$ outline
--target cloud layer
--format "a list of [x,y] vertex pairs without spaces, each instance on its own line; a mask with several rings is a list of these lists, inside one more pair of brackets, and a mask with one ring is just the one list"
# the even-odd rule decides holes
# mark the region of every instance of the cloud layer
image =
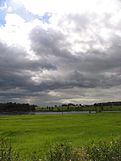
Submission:
[[[46,0],[44,5],[41,1],[33,2],[28,6],[27,1],[17,0],[10,0],[12,1],[2,3],[0,7],[0,12],[4,13],[4,18],[1,19],[0,36],[0,101],[8,101],[27,102],[42,105],[48,105],[59,104],[68,102],[77,103],[91,103],[103,101],[115,101],[121,99],[121,89],[120,91],[121,83],[121,31],[120,27],[121,23],[121,5],[120,1],[116,0],[109,1],[109,0],[102,1],[98,0],[93,0],[91,4],[88,0],[84,1],[86,2],[76,0],[71,2],[69,7],[65,7],[64,2],[55,1],[50,5],[46,5],[50,2]],[[34,5],[38,8],[32,6]]]

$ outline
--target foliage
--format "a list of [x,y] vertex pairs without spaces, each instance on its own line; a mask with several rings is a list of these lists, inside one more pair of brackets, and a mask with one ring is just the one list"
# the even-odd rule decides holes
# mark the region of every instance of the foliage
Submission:
[[48,152],[47,154],[46,161],[81,161],[80,153],[76,150],[74,149],[70,143],[65,142],[65,143],[58,144],[58,143],[52,146]]
[[26,112],[30,112],[35,111],[35,109],[36,105],[31,105],[23,103],[24,104],[16,103],[9,102],[7,103],[0,103],[0,113],[15,113]]
[[69,144],[68,143],[64,144],[57,144],[53,147],[51,149],[48,154],[48,157],[46,161],[121,161],[121,138],[119,139],[113,140],[110,142],[101,141],[95,144],[96,143],[93,143],[77,150],[75,152],[75,149]]
[[110,142],[109,143],[102,141],[97,144],[91,144],[91,145],[86,147],[85,150],[86,154],[88,159],[86,160],[93,161],[121,161],[121,139],[116,139],[118,140],[113,140]]
[[18,152],[16,153],[13,149],[10,143],[7,139],[3,138],[1,138],[0,141],[0,161],[20,161],[21,159]]
[[36,111],[39,112],[64,112],[77,111],[81,111],[86,112],[84,111],[91,113],[91,112],[95,113],[96,111],[96,113],[106,111],[121,111],[121,102],[108,102],[106,103],[97,103],[93,105],[87,105],[75,104],[77,105],[73,104],[67,104],[67,105],[65,104],[58,106],[57,105],[49,107],[48,106],[46,107],[36,107]]
[[53,144],[49,149],[44,159],[40,159],[40,157],[39,153],[35,152],[28,158],[27,158],[24,156],[21,157],[20,153],[15,152],[13,149],[13,148],[8,140],[3,138],[1,139],[0,140],[0,161],[41,161],[121,161],[121,138],[119,139],[113,140],[110,142],[101,141],[95,144],[96,143],[93,143],[89,145],[87,145],[82,148],[78,148],[78,149],[73,146],[72,145],[71,143],[67,142]]

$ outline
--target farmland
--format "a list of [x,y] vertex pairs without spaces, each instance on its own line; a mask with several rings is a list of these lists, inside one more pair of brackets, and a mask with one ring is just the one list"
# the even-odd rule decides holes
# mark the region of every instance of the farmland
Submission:
[[98,113],[96,114],[58,114],[30,115],[26,115],[4,116],[0,116],[0,136],[8,138],[15,149],[25,155],[29,155],[30,154],[34,151],[38,151],[43,155],[50,145],[55,142],[60,142],[67,141],[71,142],[74,146],[78,147],[87,144],[91,143],[92,141],[97,142],[100,140],[104,140],[109,141],[114,138],[120,137],[121,131],[121,113]]

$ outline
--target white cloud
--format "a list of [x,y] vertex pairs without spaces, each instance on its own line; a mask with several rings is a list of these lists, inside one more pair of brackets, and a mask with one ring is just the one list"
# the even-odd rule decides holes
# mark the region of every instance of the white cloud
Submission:
[[8,26],[18,26],[16,27],[22,26],[25,22],[23,18],[22,18],[16,14],[14,14],[10,13],[6,15],[6,18],[5,18]]
[[8,13],[6,16],[6,23],[5,27],[0,28],[0,33],[1,37],[0,38],[1,40],[6,42],[9,45],[18,45],[25,46],[26,44],[27,35],[27,31],[25,27],[25,23],[24,19],[21,18],[21,17],[14,13],[10,14]]
[[[20,5],[24,5],[24,7],[32,13],[36,14],[43,15],[47,12],[52,12],[51,17],[49,20],[49,24],[43,22],[37,19],[27,22],[21,17],[15,13],[11,13],[7,13],[6,18],[6,24],[4,28],[0,29],[0,31],[1,39],[5,41],[10,45],[15,44],[13,45],[17,44],[24,47],[27,51],[32,52],[30,49],[29,32],[36,26],[40,26],[38,27],[43,28],[46,30],[49,28],[62,32],[65,36],[67,40],[67,42],[71,44],[71,50],[75,52],[85,52],[90,49],[88,42],[92,40],[96,42],[96,43],[93,48],[97,48],[104,49],[104,45],[102,48],[102,44],[97,40],[97,35],[106,41],[108,41],[109,40],[111,35],[114,31],[110,26],[110,28],[105,25],[106,22],[103,19],[104,14],[111,14],[110,23],[114,22],[113,26],[115,27],[116,23],[120,22],[120,17],[117,13],[120,9],[119,5],[117,0],[90,0],[92,1],[87,0],[83,1],[84,0],[61,0],[63,1],[57,0],[38,0],[34,1],[26,0],[11,0],[11,5],[14,4],[13,6],[16,7]],[[68,14],[78,15],[83,17],[83,19],[79,19],[75,20],[76,16],[70,19],[68,18]],[[86,23],[85,16],[86,14],[89,19],[87,21],[88,28],[86,28],[87,26],[82,26]],[[78,31],[76,30],[82,30],[82,32]],[[78,24],[78,29],[77,27]],[[9,8],[8,11],[9,12]],[[12,8],[11,11],[12,12]]]
[[103,12],[109,13],[116,9],[117,9],[117,5],[114,4],[119,1],[115,0],[111,0],[113,1],[107,0],[73,0],[60,0],[62,1],[58,0],[37,0],[33,1],[27,0],[13,0],[13,2],[19,5],[22,4],[26,7],[26,9],[35,14],[39,14],[41,15],[46,12],[58,13],[62,14],[69,13],[77,13],[92,12],[96,12],[100,14],[105,13]]
[[12,47],[12,46],[15,47],[19,46],[20,47],[25,49],[28,54],[27,56],[31,58],[29,59],[33,59],[35,58],[36,60],[36,57],[32,51],[31,52],[30,46],[30,42],[31,44],[29,37],[29,35],[32,29],[37,25],[41,26],[43,25],[41,21],[37,20],[36,19],[31,22],[27,22],[21,17],[15,13],[7,13],[5,18],[6,22],[5,26],[0,28],[0,41],[4,42],[8,45]]

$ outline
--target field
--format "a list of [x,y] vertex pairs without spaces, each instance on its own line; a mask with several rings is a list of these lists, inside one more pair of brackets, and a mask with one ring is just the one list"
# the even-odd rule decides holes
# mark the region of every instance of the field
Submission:
[[120,137],[121,133],[121,113],[100,113],[96,114],[51,114],[45,115],[47,114],[41,115],[27,115],[5,116],[0,116],[0,136],[9,138],[14,147],[26,156],[30,154],[34,151],[38,151],[43,154],[47,151],[48,147],[54,142],[60,142],[67,141],[71,142],[75,146],[80,146],[86,144],[88,144],[93,141],[97,142],[100,140],[110,140],[114,138]]

